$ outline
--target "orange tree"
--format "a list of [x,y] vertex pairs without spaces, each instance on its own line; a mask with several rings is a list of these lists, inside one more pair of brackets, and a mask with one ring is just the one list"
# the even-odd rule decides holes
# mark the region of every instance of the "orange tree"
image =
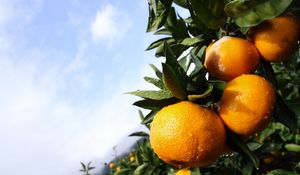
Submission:
[[[300,136],[299,132],[300,104],[300,50],[299,46],[300,28],[299,20],[300,14],[300,2],[295,0],[171,0],[149,0],[149,14],[147,31],[163,37],[150,44],[146,50],[155,49],[155,56],[161,59],[162,63],[161,70],[153,65],[150,65],[157,77],[144,77],[146,81],[156,86],[159,90],[139,90],[128,93],[141,97],[134,105],[149,111],[146,115],[139,111],[142,125],[150,129],[150,141],[148,133],[142,132],[137,132],[130,135],[143,137],[130,154],[112,161],[115,167],[107,167],[106,174],[126,174],[147,175],[174,174],[181,168],[190,168],[190,171],[184,170],[179,172],[196,175],[203,174],[267,174],[271,175],[280,174],[294,175],[300,173]],[[177,128],[183,126],[191,126],[191,128],[202,128],[195,125],[202,125],[211,130],[218,127],[208,124],[204,124],[194,118],[189,119],[183,118],[181,114],[188,117],[199,117],[195,112],[203,108],[220,116],[226,131],[226,143],[216,142],[219,146],[212,145],[211,138],[206,139],[207,135],[203,129],[196,130]],[[195,155],[185,156],[182,151],[199,155],[197,151],[192,150],[201,141],[200,146],[220,149],[217,156],[207,164],[197,156],[191,159]],[[182,101],[187,101],[199,107],[190,107],[195,111],[190,113],[184,108],[167,113],[172,108]],[[176,8],[183,8],[189,11],[189,17],[183,18],[176,13]],[[156,128],[153,132],[152,125]]]

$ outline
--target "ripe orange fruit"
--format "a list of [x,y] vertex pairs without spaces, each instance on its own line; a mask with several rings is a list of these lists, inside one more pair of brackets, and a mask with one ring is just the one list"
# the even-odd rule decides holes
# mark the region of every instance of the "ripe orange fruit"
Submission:
[[191,175],[191,171],[187,169],[182,169],[178,171],[177,171],[175,175]]
[[270,164],[274,161],[274,157],[273,156],[269,156],[264,158],[263,157],[263,162],[268,165],[269,164]]
[[224,90],[223,95],[220,101],[220,109],[219,114],[223,121],[226,126],[233,132],[243,136],[249,136],[255,133],[262,131],[268,124],[271,118],[271,115],[275,101],[276,97],[274,90],[271,84],[261,76],[248,74],[240,76],[228,82]]
[[117,166],[113,163],[110,163],[109,166],[110,169],[113,169]]
[[204,65],[211,74],[222,80],[228,81],[234,78],[243,74],[247,74],[253,72],[256,68],[259,62],[259,56],[258,52],[253,44],[248,40],[236,37],[225,36],[215,42],[210,44],[206,49],[205,60]]
[[251,28],[250,33],[250,37],[261,55],[265,60],[270,61],[281,61],[286,60],[292,55],[295,50],[297,45],[297,41],[299,40],[300,36],[300,24],[295,17],[291,14],[287,14],[282,16],[278,17],[265,21],[259,25]]
[[217,114],[209,109],[187,101],[184,101],[165,107],[157,113],[151,125],[150,134],[150,143],[155,153],[165,162],[180,168],[201,167],[207,166],[213,163],[221,154],[225,145],[226,135],[224,126],[221,120]]
[[130,163],[131,162],[135,161],[135,156],[130,156],[129,161],[130,159]]

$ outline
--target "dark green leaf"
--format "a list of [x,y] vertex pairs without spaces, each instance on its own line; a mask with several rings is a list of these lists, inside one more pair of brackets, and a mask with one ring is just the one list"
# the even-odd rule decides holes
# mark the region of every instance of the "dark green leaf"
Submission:
[[195,66],[194,70],[192,71],[190,75],[191,77],[196,76],[196,78],[200,78],[204,80],[205,78],[205,76],[206,72],[202,72],[205,74],[199,74],[203,76],[201,76],[200,77],[198,73],[203,69],[203,65],[201,61],[201,59],[204,53],[206,46],[201,46],[203,47],[197,47],[191,50],[190,53],[191,58]]
[[262,59],[260,59],[260,65],[262,69],[262,72],[265,78],[272,83],[275,88],[277,89],[278,85],[275,75],[275,74],[272,67],[270,63]]
[[294,111],[297,116],[300,117],[300,101],[299,100],[297,101],[292,101],[287,103],[287,105],[290,109]]
[[146,50],[150,50],[155,48],[164,43],[164,41],[171,39],[171,37],[165,37],[167,38],[162,38],[157,40],[153,42],[148,46]]
[[87,170],[85,164],[81,162],[80,161],[82,168],[81,172],[82,171],[86,171]]
[[255,151],[261,154],[262,154],[271,153],[269,152],[280,150],[282,148],[282,144],[280,143],[272,143],[268,142],[264,143],[258,150]]
[[281,97],[277,92],[276,94],[276,101],[274,117],[275,119],[283,124],[290,129],[292,130],[290,131],[295,131],[297,128],[297,119],[295,113],[291,110],[290,110]]
[[292,172],[285,170],[281,169],[278,169],[274,170],[270,171],[272,172],[267,173],[267,175],[300,175],[297,173]]
[[184,8],[188,8],[187,5],[186,0],[173,0],[174,3]]
[[163,78],[165,86],[169,89],[172,95],[177,98],[182,100],[186,99],[187,95],[186,90],[186,86],[178,77],[178,75],[172,67],[167,64],[162,64],[163,70]]
[[171,8],[170,12],[165,24],[165,28],[169,30],[172,34],[173,37],[176,41],[179,40],[189,37],[189,36],[186,25],[185,21],[180,16],[178,20],[176,15],[175,8]]
[[154,117],[155,116],[157,112],[155,111],[151,111],[151,112],[147,114],[145,118],[141,123],[142,124],[146,125],[146,126],[152,122]]
[[157,2],[155,0],[151,0],[149,6],[149,14],[148,21],[147,32],[151,32],[155,31],[161,27],[162,27],[166,20],[168,16],[170,10],[171,4],[166,6],[167,5],[160,2],[161,1]]
[[254,166],[254,167],[258,168],[259,166],[259,162],[256,156],[254,155],[243,141],[242,139],[237,136],[237,135],[233,133],[228,130],[227,133],[227,144],[232,150],[236,151],[246,157]]
[[229,16],[233,17],[234,20],[237,25],[241,27],[249,27],[257,25],[265,20],[275,17],[279,15],[285,11],[292,2],[294,0],[268,0],[258,1],[238,0],[234,0],[226,5],[225,7],[225,11]]
[[146,109],[152,110],[154,111],[158,111],[162,108],[171,104],[175,103],[178,100],[174,98],[169,98],[171,99],[155,100],[147,99],[145,100],[141,100],[134,103],[133,105]]
[[191,101],[196,101],[200,99],[206,98],[211,95],[211,94],[213,90],[213,85],[211,84],[207,84],[208,86],[207,90],[201,94],[193,95],[188,95],[188,100]]
[[195,13],[197,18],[209,28],[213,29],[217,29],[223,26],[226,20],[226,15],[224,12],[224,5],[225,7],[224,1],[216,0],[209,0],[211,1],[203,0],[189,0],[190,3],[192,8]]
[[129,135],[131,137],[132,136],[145,137],[149,137],[149,134],[142,131],[138,131],[140,132],[135,132]]
[[145,90],[139,90],[137,91],[130,92],[126,93],[129,94],[144,98],[146,99],[159,100],[171,98],[172,96],[170,92],[161,90],[161,91]]
[[212,84],[214,88],[215,89],[219,89],[217,90],[223,91],[226,85],[226,82],[219,80],[209,80],[208,82]]
[[154,33],[154,35],[172,35],[172,34],[168,29],[164,28],[163,28],[159,30]]

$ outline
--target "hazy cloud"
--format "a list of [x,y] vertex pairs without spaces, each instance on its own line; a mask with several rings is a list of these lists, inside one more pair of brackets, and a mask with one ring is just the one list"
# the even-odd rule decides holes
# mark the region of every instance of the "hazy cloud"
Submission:
[[96,16],[94,20],[91,25],[91,27],[92,37],[95,42],[106,41],[108,42],[108,46],[112,45],[116,42],[122,39],[122,38],[126,33],[131,25],[131,21],[126,13],[125,13],[113,6],[109,4],[108,4],[97,12]]

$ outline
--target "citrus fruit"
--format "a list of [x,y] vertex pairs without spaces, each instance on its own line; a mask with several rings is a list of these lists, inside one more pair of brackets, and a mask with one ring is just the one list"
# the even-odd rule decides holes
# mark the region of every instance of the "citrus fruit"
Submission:
[[215,42],[210,44],[206,49],[205,60],[204,65],[211,74],[218,78],[222,80],[228,81],[234,78],[243,74],[247,74],[253,72],[256,68],[259,62],[259,56],[258,52],[253,44],[248,40],[236,37],[225,36]]
[[135,161],[135,157],[134,156],[130,156],[129,161],[130,159],[130,163],[131,162]]
[[276,97],[274,90],[271,84],[266,80],[262,77],[255,75],[247,74],[249,75],[243,75],[236,78],[227,83],[224,90],[222,97],[220,101],[220,109],[219,114],[227,128],[237,134],[245,136],[249,136],[262,130],[267,126],[271,118],[271,114],[273,109]]
[[300,24],[292,14],[287,14],[282,16],[281,16],[265,21],[259,25],[251,28],[250,33],[250,37],[259,52],[264,59],[271,62],[276,61],[281,61],[286,60],[292,55],[295,50],[296,46],[300,36]]
[[117,166],[113,163],[110,163],[109,166],[110,169],[113,169]]
[[177,171],[175,175],[191,175],[191,171],[187,169],[182,169],[178,171]]
[[222,153],[226,138],[225,128],[221,120],[217,114],[209,109],[187,101],[184,101],[162,108],[156,115],[151,125],[150,134],[150,143],[155,153],[164,161],[179,168],[200,167],[204,167],[213,163],[219,156]]

